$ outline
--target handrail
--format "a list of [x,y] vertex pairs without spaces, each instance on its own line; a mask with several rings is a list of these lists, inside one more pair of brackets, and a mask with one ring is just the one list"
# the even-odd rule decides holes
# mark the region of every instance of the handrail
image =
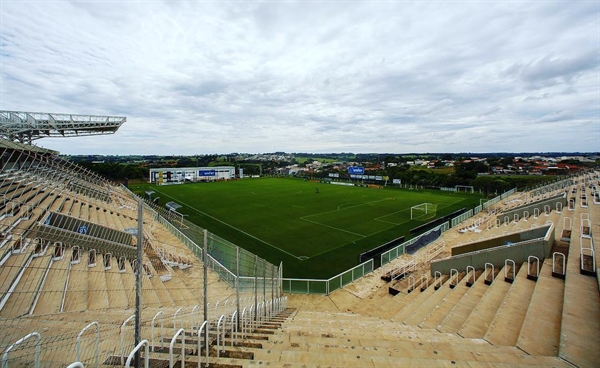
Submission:
[[18,340],[14,343],[9,346],[5,351],[2,357],[2,368],[8,368],[8,360],[9,352],[16,346],[21,344],[31,337],[36,337],[35,354],[34,358],[35,360],[35,368],[40,368],[40,364],[41,342],[41,335],[37,332],[33,332],[29,334]]
[[552,256],[552,272],[556,274],[555,269],[556,258],[557,256],[561,256],[562,258],[562,271],[561,275],[565,275],[566,271],[565,264],[566,263],[565,256],[563,253],[559,252],[554,252]]
[[77,361],[72,363],[66,368],[85,368],[85,367],[81,362]]
[[253,314],[255,307],[255,305],[251,305],[249,311],[249,322],[250,332],[254,331],[253,330]]
[[125,357],[124,330],[127,324],[131,319],[135,318],[135,314],[125,320],[121,326],[120,330],[121,336],[121,365],[125,364]]
[[429,287],[429,279],[427,275],[428,274],[423,274],[420,279],[421,283],[421,290],[424,290],[423,285],[423,281],[422,283],[423,278],[425,278],[425,282],[426,284],[425,289]]
[[[151,333],[151,337],[152,351],[154,352],[155,345],[154,342],[154,335],[155,321],[158,316],[163,314],[163,311],[158,311],[155,315],[152,320]],[[161,336],[160,334],[161,339],[160,340],[161,348],[163,348],[164,344],[163,338],[164,332],[164,321],[161,317]]]
[[112,257],[112,255],[109,251],[109,253],[105,253],[103,256],[103,262],[104,270],[110,270],[112,267],[111,261]]
[[273,300],[269,300],[267,303],[267,319],[268,321],[271,320],[272,316],[273,304]]
[[[591,221],[588,219],[581,219],[580,227],[580,231],[581,237],[585,237],[590,238],[591,236],[591,226],[592,228]],[[585,229],[587,226],[587,231],[585,231]]]
[[[415,281],[413,276],[409,276],[408,279],[408,287],[407,289],[409,292],[413,290],[415,286]],[[411,286],[411,279],[412,281],[412,289]]]
[[527,274],[529,276],[534,276],[530,274],[530,271],[531,259],[535,259],[536,263],[536,273],[535,277],[538,277],[539,275],[540,261],[538,257],[531,255],[529,255],[527,261],[528,265]]
[[450,271],[450,284],[448,285],[452,285],[453,270],[456,275],[456,286],[458,283],[458,274],[459,274],[457,269],[452,268]]
[[[125,263],[126,261],[126,257],[122,256],[120,256],[117,262],[117,266],[120,273],[122,273],[126,272],[126,268]],[[123,268],[120,267],[122,266]]]
[[[563,219],[563,230],[572,230],[572,218],[567,216],[566,215]],[[567,222],[568,223],[568,227],[567,224]],[[568,219],[568,222],[567,221]]]
[[99,322],[95,321],[89,324],[81,330],[81,332],[77,335],[76,342],[76,356],[75,361],[81,361],[80,356],[80,341],[82,336],[85,332],[89,328],[94,325],[96,326],[95,339],[95,362],[94,367],[98,368],[99,364]]
[[183,333],[182,342],[182,351],[181,364],[181,368],[185,368],[185,330],[181,327],[175,334],[171,341],[169,349],[169,368],[173,368],[174,367],[173,356],[174,345],[178,336]]
[[435,271],[434,274],[434,287],[437,283],[438,279],[438,274],[440,279],[441,279],[442,275],[440,271]]
[[474,284],[476,280],[475,277],[475,268],[472,266],[467,266],[466,268],[466,272],[467,282],[469,282],[469,271],[471,268],[472,272],[473,280],[473,284]]
[[173,327],[175,331],[177,329],[177,325],[176,321],[177,315],[183,308],[178,308],[174,314],[173,317]]
[[516,276],[516,269],[515,271],[516,265],[513,259],[507,259],[505,260],[504,273],[505,279],[509,278],[508,277],[507,272],[507,267],[509,263],[512,263],[512,268],[511,266],[512,274],[512,280],[515,280]]
[[491,263],[485,263],[484,266],[484,280],[487,281],[488,271],[488,265],[491,266],[491,281],[493,284],[494,278],[494,265]]
[[149,368],[149,347],[148,340],[142,340],[130,353],[125,364],[125,367],[128,368],[130,367],[131,362],[134,358],[136,352],[143,346],[145,347],[144,362],[144,366],[145,368]]
[[254,323],[255,321],[255,328],[258,328],[259,324],[260,321],[261,323],[262,310],[261,306],[262,302],[258,302],[256,305]]
[[237,323],[234,323],[234,320],[238,321],[237,320],[237,311],[234,311],[232,315],[231,316],[231,345],[233,348],[235,339],[234,330],[234,326],[235,328],[235,332],[237,335]]
[[190,314],[191,323],[191,327],[192,333],[195,329],[196,325],[194,319],[194,313],[198,308],[198,314],[199,312],[199,305],[195,305],[192,310]]
[[592,258],[592,267],[594,267],[596,263],[595,258],[595,252],[593,246],[593,239],[590,238],[591,243],[589,248],[584,246],[582,241],[580,244],[580,252],[581,256],[580,257],[580,269],[584,271],[584,255],[583,251],[585,250],[589,250],[590,251],[590,255]]
[[413,259],[407,263],[397,268],[391,272],[391,279],[393,280],[400,274],[406,274],[407,271],[411,271],[415,269],[416,267],[416,261]]
[[245,331],[246,311],[246,307],[244,307],[241,314],[241,326],[242,338],[246,338]]
[[[218,321],[217,326],[217,342],[216,346],[217,350],[217,358],[221,357],[220,356],[220,345],[221,327],[221,323],[225,317],[224,315],[221,315]],[[223,341],[224,339],[224,326],[223,328]]]
[[205,345],[206,363],[205,367],[209,367],[209,347],[208,336],[209,338],[208,329],[208,321],[204,321],[198,330],[197,334],[198,336],[198,368],[202,367],[201,366],[201,336],[203,329],[205,333],[204,338]]

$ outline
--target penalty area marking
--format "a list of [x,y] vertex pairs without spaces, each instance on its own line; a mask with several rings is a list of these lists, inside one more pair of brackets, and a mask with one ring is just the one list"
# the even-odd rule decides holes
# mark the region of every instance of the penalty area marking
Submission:
[[[254,239],[258,240],[262,243],[280,251],[289,255],[297,259],[302,260],[297,256],[284,250],[265,241],[242,230],[221,220],[210,215],[198,209],[187,204],[184,205],[201,214],[206,216],[227,226]],[[156,190],[156,192],[160,193],[166,196],[175,200],[179,200],[165,193]]]
[[305,256],[298,256],[297,258],[302,261],[307,260],[311,257]]

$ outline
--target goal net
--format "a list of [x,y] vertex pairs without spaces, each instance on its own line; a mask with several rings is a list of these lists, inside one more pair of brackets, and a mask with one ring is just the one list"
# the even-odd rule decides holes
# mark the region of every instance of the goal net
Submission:
[[437,204],[427,203],[423,203],[418,205],[411,207],[411,220],[417,219],[418,220],[424,220],[429,219],[435,217],[437,208]]

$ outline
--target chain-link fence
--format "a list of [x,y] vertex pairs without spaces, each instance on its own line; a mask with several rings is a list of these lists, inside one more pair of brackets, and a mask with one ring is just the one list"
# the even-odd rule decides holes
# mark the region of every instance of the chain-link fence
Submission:
[[[178,332],[200,344],[211,343],[216,339],[222,344],[226,335],[232,341],[243,337],[240,331],[246,331],[286,307],[279,288],[281,276],[280,268],[190,223],[174,213],[146,204],[124,187],[115,186],[91,172],[58,157],[56,153],[33,146],[0,140],[0,332],[1,367],[31,366],[63,367],[77,360],[87,366],[106,364],[124,365],[130,352],[139,341],[147,340],[151,357],[157,359],[169,349],[169,342]],[[205,352],[215,353],[213,346]]]

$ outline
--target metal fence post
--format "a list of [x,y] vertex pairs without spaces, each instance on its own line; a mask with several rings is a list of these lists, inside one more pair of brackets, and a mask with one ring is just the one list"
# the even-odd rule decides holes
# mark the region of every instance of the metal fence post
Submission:
[[259,256],[255,255],[254,270],[254,304],[255,308],[254,309],[254,320],[256,320],[257,312],[256,312],[258,300],[257,297],[257,271],[258,257]]
[[280,298],[283,293],[283,264],[281,260],[278,270],[279,271],[278,274],[279,279],[278,282],[278,298]]
[[207,254],[208,256],[207,248],[208,246],[207,231],[205,228],[203,231],[203,240],[204,238],[203,245],[203,273],[204,277],[203,284],[203,289],[204,297],[203,295],[204,307],[204,321],[208,321],[208,303],[207,288],[208,266],[207,262],[208,260]]
[[[263,259],[262,261],[263,275],[263,306],[265,305],[266,299],[266,260]],[[261,319],[262,319],[263,316],[266,316],[266,308],[263,308]]]
[[236,284],[235,282],[236,290],[236,312],[237,310],[236,319],[236,325],[238,326],[238,330],[239,330],[239,326],[240,306],[240,285],[239,280],[240,276],[239,265],[240,267],[239,247],[236,247]]
[[[134,346],[139,345],[141,334],[141,313],[142,293],[143,251],[143,210],[142,199],[138,199],[138,217],[137,240],[137,259],[136,282],[136,291],[134,331]],[[139,351],[136,351],[135,356],[135,365],[139,367],[139,360],[140,356]]]

